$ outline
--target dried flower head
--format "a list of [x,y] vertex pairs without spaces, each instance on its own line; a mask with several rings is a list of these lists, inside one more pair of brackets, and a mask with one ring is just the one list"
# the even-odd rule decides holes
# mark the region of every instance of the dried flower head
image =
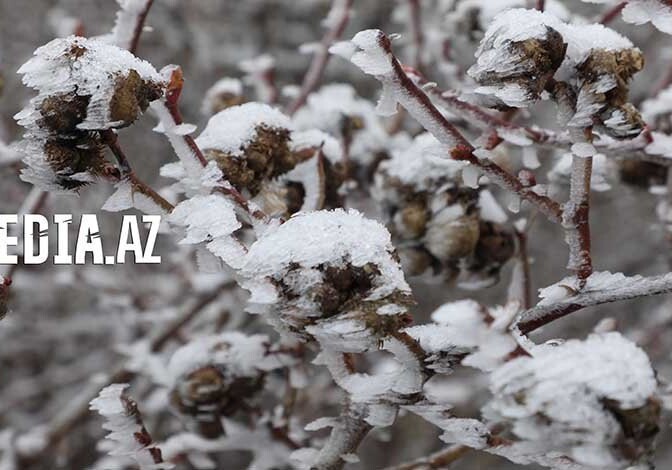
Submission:
[[560,116],[571,127],[583,129],[596,125],[606,133],[617,138],[631,137],[640,133],[644,125],[638,111],[627,100],[630,78],[643,67],[643,54],[626,38],[600,24],[577,25],[565,23],[549,13],[535,10],[511,9],[497,15],[489,27],[477,53],[477,62],[468,72],[481,85],[474,92],[483,98],[485,104],[499,106],[526,107],[541,97],[541,92],[547,89],[560,106]]
[[[383,337],[387,332],[396,331],[406,320],[406,309],[410,301],[410,291],[398,262],[387,230],[376,222],[365,218],[356,211],[333,210],[297,214],[280,226],[267,232],[250,247],[241,271],[246,280],[244,284],[252,293],[250,309],[268,314],[269,320],[283,331],[305,339],[313,337],[305,328],[330,319],[354,318],[364,325],[363,330],[370,330]],[[358,335],[372,335],[359,330]]]
[[[472,278],[477,275],[485,279],[496,280],[500,267],[513,255],[513,235],[499,226],[481,218],[482,198],[478,190],[462,184],[462,172],[466,163],[445,159],[446,150],[434,137],[425,133],[417,137],[407,149],[394,153],[392,159],[382,162],[376,175],[376,188],[373,194],[381,205],[388,222],[388,226],[399,247],[402,264],[409,275],[418,275],[428,272],[439,273],[446,279],[454,279],[463,271],[463,277]],[[505,214],[499,209],[499,215]]]
[[229,332],[219,335],[199,338],[177,350],[172,356],[168,368],[173,384],[170,396],[171,403],[178,413],[186,417],[190,417],[189,424],[194,425],[198,433],[209,438],[216,438],[224,433],[221,420],[221,416],[230,416],[249,407],[249,403],[263,389],[265,373],[276,365],[266,357],[268,338],[262,335],[247,336],[236,332]]
[[226,179],[239,190],[248,190],[254,197],[261,191],[265,183],[295,167],[298,162],[295,154],[290,151],[290,138],[291,124],[288,117],[277,110],[265,104],[251,102],[228,108],[216,114],[209,120],[208,124],[196,141],[208,159],[213,160],[217,163]]
[[531,357],[519,357],[503,365],[492,374],[491,390],[495,397],[484,409],[484,415],[493,424],[497,423],[509,432],[510,444],[496,450],[521,465],[536,462],[544,464],[554,458],[562,457],[584,468],[624,468],[645,458],[653,439],[657,435],[660,406],[656,398],[656,379],[648,358],[642,350],[618,333],[594,334],[583,341],[577,340],[537,346],[530,351]]
[[22,175],[23,179],[48,190],[75,190],[101,175],[105,166],[100,138],[96,131],[125,127],[133,123],[151,102],[162,96],[163,80],[150,64],[135,57],[127,51],[99,40],[71,36],[64,39],[56,39],[36,50],[34,56],[19,69],[25,84],[38,91],[38,95],[31,100],[27,107],[14,117],[26,130],[21,146],[27,166]]
[[230,107],[242,104],[245,100],[243,94],[243,83],[238,79],[226,77],[219,80],[210,88],[206,92],[202,105],[202,111],[204,115],[211,116]]

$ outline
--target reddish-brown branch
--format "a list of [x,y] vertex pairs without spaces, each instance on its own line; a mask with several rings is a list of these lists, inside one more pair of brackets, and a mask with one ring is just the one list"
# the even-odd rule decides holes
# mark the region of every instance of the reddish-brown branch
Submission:
[[146,183],[137,176],[132,168],[128,159],[119,144],[117,134],[112,130],[99,131],[103,141],[113,153],[118,162],[122,180],[128,181],[132,186],[134,192],[138,192],[148,197],[163,210],[169,214],[175,207]]
[[430,455],[418,459],[411,462],[404,463],[390,467],[384,470],[415,470],[446,469],[453,463],[458,460],[472,450],[471,448],[463,445],[453,445]]
[[593,273],[591,254],[591,243],[589,219],[590,199],[590,188],[592,169],[592,157],[572,156],[572,170],[570,182],[570,200],[565,204],[562,223],[566,231],[566,240],[569,246],[570,252],[568,268],[574,271],[581,282],[581,286],[585,285],[587,278]]
[[152,5],[154,0],[146,0],[145,6],[141,13],[138,15],[137,22],[135,26],[133,36],[130,43],[129,49],[128,50],[135,55],[139,44],[140,37],[142,33],[147,16]]
[[145,426],[140,412],[137,403],[130,397],[126,393],[122,393],[120,397],[126,415],[135,421],[135,422],[140,428],[139,432],[134,433],[134,438],[138,444],[147,450],[151,456],[154,463],[159,464],[164,462],[162,456],[160,448],[153,446],[153,439]]
[[353,0],[334,0],[332,7],[332,11],[336,8],[340,8],[340,15],[323,37],[318,49],[314,54],[310,65],[305,75],[298,95],[287,108],[287,114],[291,116],[297,112],[305,103],[308,97],[319,85],[330,58],[329,48],[334,42],[340,38],[348,23],[351,13],[351,8]]
[[[183,89],[184,81],[182,71],[180,67],[175,67],[172,71],[167,87],[165,95],[165,106],[169,113],[175,125],[184,124],[178,104]],[[216,187],[217,191],[233,199],[236,204],[252,217],[261,220],[266,219],[266,215],[260,210],[251,208],[246,198],[231,184]],[[206,167],[208,162],[203,153],[191,135],[186,134],[181,137],[189,148],[201,166]]]
[[543,12],[545,8],[545,0],[537,0],[536,5],[536,9]]
[[672,274],[644,277],[638,276],[633,279],[627,279],[615,286],[596,291],[579,292],[560,301],[543,303],[521,313],[513,326],[523,334],[528,334],[555,320],[587,307],[648,296],[664,294],[672,291]]
[[600,23],[606,25],[613,21],[621,12],[626,5],[628,1],[622,1],[614,6],[610,9],[605,12],[600,20]]
[[515,234],[518,241],[518,256],[522,273],[522,282],[520,295],[523,309],[530,309],[532,302],[532,295],[531,280],[530,265],[527,246],[527,233],[515,230]]
[[423,58],[424,38],[422,23],[422,19],[421,0],[408,0],[409,6],[409,27],[413,43],[413,67],[417,70],[421,72],[424,70]]

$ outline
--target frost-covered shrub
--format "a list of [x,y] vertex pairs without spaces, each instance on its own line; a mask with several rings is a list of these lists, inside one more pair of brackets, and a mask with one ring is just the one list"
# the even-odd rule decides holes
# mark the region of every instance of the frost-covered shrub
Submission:
[[[503,468],[530,464],[570,470],[668,468],[664,428],[670,407],[670,302],[632,302],[624,309],[616,302],[672,292],[672,274],[630,275],[596,270],[602,266],[663,270],[665,247],[672,239],[670,80],[663,35],[614,20],[668,29],[670,2],[657,0],[597,1],[579,7],[560,0],[398,0],[392,10],[381,2],[333,0],[323,23],[313,20],[324,1],[167,2],[121,0],[112,33],[84,39],[100,25],[57,8],[46,15],[60,37],[41,47],[19,70],[26,85],[38,92],[15,117],[26,133],[20,141],[0,124],[0,167],[18,172],[34,186],[15,212],[132,211],[163,216],[156,241],[163,263],[149,266],[5,266],[0,277],[0,470],[47,468],[137,469],[318,469]],[[4,235],[26,234],[16,248],[8,237],[8,255],[39,233],[20,218]],[[51,198],[51,191],[75,192],[94,179],[112,184],[94,186],[77,200]],[[124,132],[149,106],[155,134],[142,135],[143,125]],[[24,189],[3,179],[5,213]],[[155,62],[188,59],[159,69],[135,56],[146,49]],[[649,191],[626,189],[621,183],[635,184]],[[484,452],[508,459],[493,463]],[[106,418],[101,427],[89,409]],[[130,237],[146,239],[138,226]],[[140,33],[157,35],[145,44]],[[573,313],[570,321],[547,325]]]
[[275,229],[270,229],[250,247],[241,270],[252,295],[250,301],[254,310],[264,313],[272,323],[278,325],[284,332],[306,339],[312,338],[324,328],[327,334],[333,321],[340,319],[351,319],[362,325],[364,331],[353,334],[352,341],[367,340],[367,336],[382,338],[395,331],[407,321],[407,309],[410,299],[410,293],[387,230],[377,222],[365,218],[356,211],[335,210],[298,214]]

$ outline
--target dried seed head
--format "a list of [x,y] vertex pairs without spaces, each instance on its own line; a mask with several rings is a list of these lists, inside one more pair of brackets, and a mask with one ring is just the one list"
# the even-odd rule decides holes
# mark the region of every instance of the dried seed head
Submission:
[[203,101],[202,108],[203,114],[210,116],[231,107],[245,103],[245,99],[243,95],[243,84],[239,79],[231,78],[223,78],[216,82],[206,93]]
[[119,127],[127,126],[133,123],[147,108],[150,102],[154,101],[161,97],[163,93],[162,87],[157,83],[147,80],[143,80],[136,70],[131,69],[127,75],[118,77],[115,82],[114,92],[110,102],[110,118],[114,121],[119,122]]
[[[402,322],[410,301],[410,290],[405,281],[387,231],[378,223],[364,218],[355,211],[334,210],[298,214],[274,230],[267,232],[250,248],[242,272],[246,279],[245,285],[252,291],[251,308],[268,314],[271,322],[282,330],[304,339],[311,340],[313,335],[307,333],[308,328],[330,319],[356,318],[365,324],[386,328],[391,323]],[[385,323],[378,316],[386,317],[389,322]]]
[[68,139],[49,138],[44,143],[44,153],[46,162],[53,172],[55,178],[54,183],[65,190],[77,190],[91,182],[93,178],[102,175],[106,166],[106,161],[103,155],[103,147],[97,136],[83,133],[76,138]]
[[263,374],[253,377],[233,377],[222,366],[210,365],[198,369],[190,373],[181,379],[172,390],[170,397],[172,406],[181,414],[191,416],[196,422],[197,431],[206,438],[215,438],[225,434],[221,421],[221,416],[230,416],[249,407],[248,403],[263,389],[264,379]]
[[644,188],[648,188],[652,186],[659,186],[664,185],[667,177],[667,167],[656,163],[643,161],[636,159],[623,159],[619,164],[620,175],[621,179],[624,183]]
[[88,105],[90,100],[90,96],[83,96],[79,95],[72,93],[48,96],[43,100],[39,107],[41,118],[39,125],[46,128],[51,132],[57,134],[69,134],[77,131],[77,125],[83,121],[86,115]]

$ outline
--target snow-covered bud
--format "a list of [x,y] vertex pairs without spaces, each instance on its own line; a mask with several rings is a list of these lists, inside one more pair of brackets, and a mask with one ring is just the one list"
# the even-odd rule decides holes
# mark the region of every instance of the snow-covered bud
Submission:
[[555,17],[535,10],[511,10],[497,16],[490,25],[480,46],[476,53],[477,63],[468,70],[469,75],[481,85],[475,92],[481,95],[488,95],[493,99],[488,104],[497,106],[526,107],[538,100],[548,81],[555,73],[564,59],[567,46],[562,36],[554,27]]
[[243,84],[239,79],[233,78],[224,78],[217,81],[206,93],[202,105],[202,111],[204,115],[211,116],[230,107],[242,104],[245,100],[243,94]]
[[38,96],[32,99],[28,107],[15,117],[23,127],[38,127],[49,133],[64,134],[81,130],[101,130],[124,127],[135,121],[151,102],[161,97],[164,85],[163,80],[151,64],[136,57],[127,51],[99,40],[72,36],[62,39],[56,39],[37,49],[34,56],[19,69],[18,73],[23,74],[23,83],[39,92]]
[[643,55],[628,39],[600,24],[568,24],[549,13],[535,10],[511,9],[498,14],[489,27],[477,53],[477,62],[468,72],[481,86],[474,91],[487,105],[496,106],[526,107],[541,97],[541,92],[547,90],[560,106],[560,117],[571,127],[583,129],[597,125],[606,133],[617,138],[633,137],[642,131],[644,124],[636,108],[627,102],[630,78],[643,67]]
[[266,355],[268,338],[262,335],[247,336],[241,333],[229,332],[217,336],[201,337],[177,350],[172,356],[168,368],[173,384],[170,396],[173,407],[179,414],[190,418],[189,425],[194,427],[197,432],[207,438],[216,438],[224,433],[221,416],[230,416],[248,407],[248,403],[262,390],[266,371],[272,369],[274,364]]
[[282,331],[306,339],[312,339],[317,332],[310,327],[318,328],[345,319],[351,319],[359,324],[358,331],[353,334],[359,337],[368,336],[384,337],[394,331],[407,321],[406,311],[410,301],[410,289],[405,280],[387,230],[377,222],[365,218],[356,211],[333,210],[297,214],[283,224],[268,231],[250,247],[241,273],[246,279],[244,285],[251,290],[250,309],[268,315],[270,321]]
[[[387,218],[390,231],[398,242],[402,263],[409,275],[418,275],[428,272],[440,273],[447,279],[454,279],[465,267],[467,272],[487,272],[486,277],[496,278],[499,268],[512,254],[512,235],[500,228],[481,219],[480,207],[482,198],[478,190],[464,185],[462,173],[466,163],[445,158],[446,151],[433,136],[426,133],[418,136],[407,149],[394,153],[392,159],[382,162],[376,175],[376,186],[374,194]],[[500,237],[500,243],[495,243],[495,233]]]
[[492,425],[497,425],[505,431],[500,435],[511,442],[494,450],[515,462],[525,464],[536,462],[546,466],[556,459],[569,460],[582,468],[625,468],[645,458],[659,429],[660,405],[656,395],[657,385],[654,372],[647,356],[641,349],[618,333],[592,334],[587,339],[540,345],[529,351],[531,355],[514,359],[495,370],[492,375],[491,390],[494,397],[482,412]]
[[71,36],[64,39],[56,39],[37,49],[34,56],[19,69],[25,84],[38,91],[38,95],[31,100],[27,107],[14,117],[27,130],[20,145],[27,167],[22,174],[23,179],[48,190],[75,190],[100,176],[105,166],[100,137],[96,131],[125,127],[133,123],[148,106],[162,95],[164,84],[162,78],[150,64],[137,58],[127,51],[99,40]]
[[227,180],[239,190],[247,190],[255,197],[263,188],[264,183],[294,168],[298,162],[289,147],[291,126],[289,118],[277,110],[265,104],[251,102],[228,108],[214,115],[196,141],[207,158],[216,162]]

